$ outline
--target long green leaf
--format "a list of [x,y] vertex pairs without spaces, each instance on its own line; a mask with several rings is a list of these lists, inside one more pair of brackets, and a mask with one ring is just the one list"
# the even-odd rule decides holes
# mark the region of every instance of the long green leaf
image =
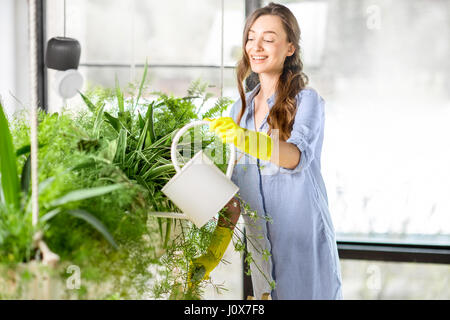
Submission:
[[18,174],[16,164],[16,153],[13,144],[11,133],[9,129],[9,124],[5,114],[4,113],[2,105],[0,101],[0,170],[1,184],[4,200],[7,205],[11,205],[19,209],[20,201],[20,188]]
[[66,204],[70,202],[82,200],[102,195],[119,189],[125,186],[122,184],[116,184],[112,185],[78,190],[72,191],[57,199],[53,200],[50,204],[51,207],[54,207]]
[[126,158],[127,154],[127,146],[128,142],[127,138],[127,134],[125,130],[122,130],[120,136],[120,161],[123,163],[125,163]]
[[147,117],[144,127],[140,133],[140,135],[138,141],[138,145],[136,149],[137,151],[141,151],[142,150],[144,146],[145,140],[147,133],[147,129],[149,125],[149,122]]
[[103,235],[108,242],[116,249],[118,249],[118,245],[117,245],[112,236],[107,229],[95,216],[88,212],[84,210],[80,209],[77,209],[73,210],[68,210],[67,213],[73,216],[84,220],[87,222]]
[[100,128],[100,126],[103,120],[102,119],[103,112],[104,108],[104,105],[102,105],[98,111],[96,117],[93,128],[93,132],[92,133],[95,138],[99,138]]
[[80,92],[79,93],[81,96],[83,100],[91,112],[95,114],[96,107],[95,106],[90,100],[89,98],[88,98]]
[[99,153],[99,156],[111,162],[113,161],[117,151],[118,140],[119,138],[116,139],[112,140],[111,140],[107,142],[107,146]]
[[138,104],[138,102],[141,96],[143,87],[145,82],[146,77],[148,68],[148,64],[146,59],[145,68],[144,66],[144,71],[142,79],[140,85],[134,108],[135,109]]
[[152,180],[164,174],[168,173],[172,173],[174,170],[173,164],[165,164],[167,165],[162,165],[151,169],[146,172],[142,177],[144,178],[142,179],[148,180],[148,179]]
[[31,150],[31,145],[29,144],[27,144],[16,150],[16,157],[18,157],[24,154],[26,154],[30,152]]
[[162,224],[162,218],[158,217],[157,220],[159,228],[159,231],[161,239],[163,239],[163,235]]
[[126,130],[122,129],[121,129],[119,133],[116,152],[114,159],[115,162],[124,163],[126,158],[127,138],[127,134]]
[[148,122],[146,139],[145,144],[146,147],[152,145],[155,140],[154,125],[153,119],[154,103],[150,103],[152,104],[149,104],[146,116],[146,121]]
[[23,166],[21,176],[21,189],[22,191],[25,195],[28,194],[31,178],[31,156],[29,155],[26,160]]
[[103,112],[103,113],[105,117],[107,122],[110,123],[113,128],[118,132],[119,132],[122,125],[121,124],[118,118],[116,118],[111,115],[107,112]]
[[139,112],[138,110],[138,118],[139,128],[142,130],[145,124],[145,122],[142,117],[140,113]]
[[[162,145],[166,144],[167,142],[171,142],[171,141],[170,137],[176,133],[170,133],[162,137],[156,141],[151,145],[150,144],[149,148],[155,148],[157,149]],[[168,149],[170,155],[170,146]]]
[[48,212],[39,218],[39,222],[43,223],[49,220],[61,212],[62,212],[62,209],[60,208],[56,208]]
[[[29,153],[31,151],[31,147],[30,144],[27,144],[16,150],[16,157],[18,157],[25,154]],[[39,143],[38,145],[38,149],[42,148],[42,147],[46,145],[44,144]]]
[[118,101],[118,107],[120,112],[124,112],[124,97],[122,92],[120,88],[117,76],[116,74],[115,82],[116,86],[115,85],[117,99]]
[[95,167],[96,163],[95,159],[89,158],[91,159],[89,159],[74,166],[69,170],[75,171],[87,168],[90,168]]
[[[154,168],[155,163],[163,163],[163,158],[164,160],[163,154],[167,151],[159,149],[160,150],[156,149],[157,150],[150,150],[150,153],[147,149],[145,153],[137,153],[137,157],[138,155],[142,160],[146,162],[146,164],[142,167],[141,172],[146,172],[150,169]],[[168,162],[164,164],[170,164],[170,161],[168,161]]]
[[40,183],[38,187],[39,193],[41,193],[53,183],[55,179],[55,177],[50,177]]
[[163,247],[166,248],[169,240],[170,238],[172,222],[173,222],[173,219],[169,218],[166,221],[166,230],[164,242]]

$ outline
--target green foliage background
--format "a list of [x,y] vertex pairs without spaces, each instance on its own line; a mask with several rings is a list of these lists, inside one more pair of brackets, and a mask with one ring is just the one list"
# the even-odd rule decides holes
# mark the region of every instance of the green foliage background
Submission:
[[[93,296],[88,289],[89,283],[109,283],[113,287],[95,298],[141,298],[148,290],[148,282],[155,277],[149,265],[159,266],[158,272],[163,275],[162,280],[154,285],[153,295],[158,298],[169,297],[180,277],[173,277],[172,269],[177,266],[182,274],[186,274],[188,261],[206,249],[212,229],[211,224],[199,230],[190,223],[151,217],[147,216],[149,211],[175,211],[179,210],[159,191],[175,172],[170,161],[170,150],[171,138],[175,131],[191,121],[200,119],[199,110],[212,95],[205,92],[207,86],[196,80],[188,90],[187,97],[177,98],[157,91],[158,99],[151,101],[140,97],[144,92],[145,72],[137,96],[125,97],[117,83],[116,89],[93,88],[82,96],[88,108],[75,115],[67,111],[53,114],[39,113],[38,139],[39,143],[39,183],[48,185],[40,191],[39,199],[41,222],[38,227],[44,234],[44,239],[51,250],[61,257],[60,277],[67,278],[64,266],[74,264],[80,267],[84,282],[82,290],[77,290],[80,298]],[[32,245],[32,237],[35,231],[31,226],[29,203],[30,189],[22,194],[20,209],[0,205],[0,263],[14,269],[15,265],[40,258],[40,252]],[[120,183],[125,187],[100,196],[65,203],[55,212],[52,202],[71,192]],[[11,123],[13,139],[16,150],[29,150],[29,128],[25,116],[17,115]],[[115,249],[102,233],[86,220],[80,219],[71,212],[85,212],[100,222],[118,245]],[[232,101],[223,97],[205,114],[209,117],[220,116]],[[17,151],[17,170],[24,175],[29,152]],[[190,293],[183,293],[180,298],[195,297]],[[196,98],[202,102],[200,106],[195,104]]]

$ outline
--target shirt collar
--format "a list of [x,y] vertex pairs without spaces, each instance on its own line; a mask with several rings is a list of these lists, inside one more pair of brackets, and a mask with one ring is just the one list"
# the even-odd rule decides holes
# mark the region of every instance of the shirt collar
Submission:
[[[249,93],[249,97],[247,101],[248,111],[249,115],[254,112],[254,98],[259,91],[259,89],[261,85],[262,84],[258,83],[253,90]],[[266,100],[269,107],[269,111],[272,108],[275,102],[276,95],[276,91],[273,95]]]

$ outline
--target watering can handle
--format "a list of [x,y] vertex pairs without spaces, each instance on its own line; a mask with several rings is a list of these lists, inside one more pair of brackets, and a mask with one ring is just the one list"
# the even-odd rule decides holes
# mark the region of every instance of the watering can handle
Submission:
[[[186,131],[195,126],[200,125],[209,125],[209,121],[203,120],[195,121],[186,125],[178,131],[173,139],[171,147],[171,159],[175,169],[178,173],[181,171],[176,155],[176,149],[178,142],[180,138]],[[234,167],[235,158],[236,158],[235,152],[235,148],[234,144],[230,144],[231,148],[229,162],[227,170],[226,175],[230,180],[232,175]]]

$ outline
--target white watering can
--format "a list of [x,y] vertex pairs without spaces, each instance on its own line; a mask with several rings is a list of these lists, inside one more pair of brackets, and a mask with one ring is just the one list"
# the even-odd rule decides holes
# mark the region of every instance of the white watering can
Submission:
[[175,169],[177,172],[167,184],[162,188],[162,192],[182,210],[183,214],[172,212],[154,212],[148,213],[154,216],[160,217],[184,219],[190,219],[199,229],[220,211],[231,199],[236,194],[239,189],[231,180],[235,159],[235,148],[233,144],[230,144],[231,148],[230,157],[226,175],[220,170],[206,154],[201,150],[180,169],[176,154],[176,149],[179,139],[186,131],[195,126],[200,125],[209,125],[209,122],[201,120],[190,123],[179,130],[173,140],[171,148],[171,159]]

